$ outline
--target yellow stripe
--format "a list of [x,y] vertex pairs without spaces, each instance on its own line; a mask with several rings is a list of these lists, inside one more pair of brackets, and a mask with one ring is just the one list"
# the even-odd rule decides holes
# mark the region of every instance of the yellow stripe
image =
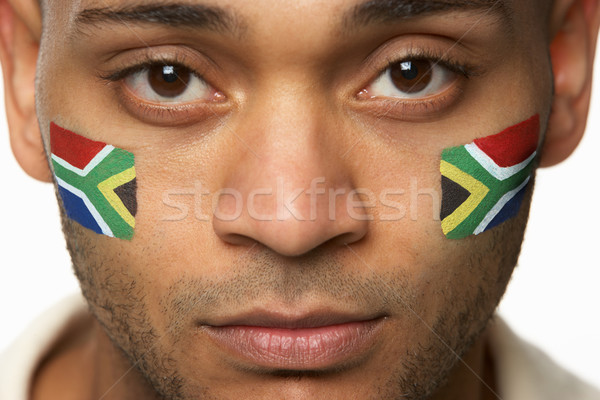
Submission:
[[125,222],[133,228],[135,227],[135,219],[127,209],[121,200],[113,190],[132,180],[136,177],[135,171],[135,167],[132,167],[124,171],[107,179],[99,184],[98,188],[103,194],[109,202],[111,206],[115,209]]
[[463,187],[471,193],[468,199],[462,204],[451,214],[442,221],[442,228],[445,235],[452,231],[466,219],[475,209],[481,202],[489,192],[489,188],[479,181],[470,175],[462,171],[453,165],[443,160],[440,165],[440,170],[442,174]]

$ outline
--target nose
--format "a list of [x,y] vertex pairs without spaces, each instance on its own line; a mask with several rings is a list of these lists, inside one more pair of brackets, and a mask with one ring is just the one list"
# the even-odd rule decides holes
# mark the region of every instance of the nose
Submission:
[[368,216],[354,191],[352,165],[348,160],[344,160],[340,143],[341,127],[335,116],[335,112],[327,112],[327,106],[312,103],[301,104],[296,100],[285,102],[280,100],[277,105],[267,101],[261,106],[257,106],[234,126],[237,138],[232,139],[231,155],[223,180],[224,189],[218,198],[212,220],[214,231],[226,243],[242,246],[259,243],[284,256],[299,256],[325,244],[336,246],[357,242],[365,236],[368,226]]

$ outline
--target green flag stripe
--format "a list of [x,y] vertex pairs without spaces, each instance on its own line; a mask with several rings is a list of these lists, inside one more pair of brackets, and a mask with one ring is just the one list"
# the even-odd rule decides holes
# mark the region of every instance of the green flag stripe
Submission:
[[108,225],[115,236],[121,238],[131,238],[133,235],[133,230],[112,207],[104,196],[96,186],[91,185],[86,180],[87,177],[82,177],[66,169],[53,161],[56,175],[66,182],[84,192],[105,221]]
[[[120,149],[114,149],[111,153],[104,158],[97,166],[84,177],[82,177],[74,172],[60,166],[60,164],[53,162],[54,165],[59,167],[60,171],[55,171],[56,174],[63,179],[63,174],[77,180],[79,184],[88,187],[95,187],[103,181],[133,166],[134,165],[133,156],[132,154]],[[83,186],[78,188],[83,190]]]
[[115,149],[97,166],[86,176],[82,177],[75,173],[63,167],[53,160],[53,165],[56,175],[66,182],[84,192],[117,237],[130,239],[133,235],[133,228],[127,224],[117,212],[110,204],[98,188],[98,184],[118,173],[134,165],[133,155],[125,150],[119,149]]
[[533,160],[528,166],[518,173],[506,180],[500,181],[490,174],[484,167],[479,164],[463,146],[444,150],[441,158],[480,181],[490,189],[489,193],[468,217],[458,226],[453,231],[448,233],[447,237],[451,239],[456,239],[465,237],[471,235],[487,214],[500,199],[506,193],[516,188],[530,175],[533,164]]

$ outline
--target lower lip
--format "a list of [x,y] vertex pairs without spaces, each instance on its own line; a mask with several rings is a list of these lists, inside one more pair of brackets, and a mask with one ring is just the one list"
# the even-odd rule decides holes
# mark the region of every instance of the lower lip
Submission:
[[287,329],[256,326],[207,326],[206,332],[217,344],[233,353],[236,358],[240,358],[260,367],[299,370],[307,370],[322,369],[335,366],[355,359],[368,352],[371,348],[383,324],[383,318],[373,320],[347,323],[313,328]]

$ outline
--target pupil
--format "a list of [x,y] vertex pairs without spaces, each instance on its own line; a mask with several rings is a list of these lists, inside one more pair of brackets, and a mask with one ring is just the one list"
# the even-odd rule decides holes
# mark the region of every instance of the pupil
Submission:
[[410,62],[402,62],[401,65],[402,74],[405,79],[409,80],[413,80],[418,77],[419,71],[418,67],[414,63],[409,61]]
[[432,80],[432,66],[430,62],[426,60],[409,60],[396,63],[390,67],[390,73],[392,81],[396,88],[402,92],[411,94],[421,92],[428,87]]
[[163,97],[170,98],[174,98],[180,96],[185,92],[192,77],[190,70],[184,67],[173,65],[157,65],[149,68],[148,73],[148,80],[151,87],[154,92]]
[[168,83],[174,83],[178,78],[177,73],[176,75],[174,66],[164,66],[163,69],[163,79]]

